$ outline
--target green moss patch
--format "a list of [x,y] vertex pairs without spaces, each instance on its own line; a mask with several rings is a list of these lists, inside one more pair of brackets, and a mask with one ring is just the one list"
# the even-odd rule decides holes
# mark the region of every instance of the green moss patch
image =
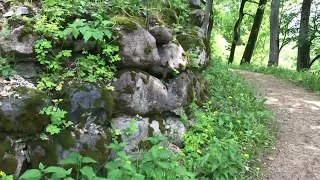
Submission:
[[124,31],[128,33],[131,33],[135,31],[136,30],[138,30],[138,23],[133,19],[127,17],[121,16],[116,16],[112,18],[116,23],[116,24],[124,26]]
[[97,141],[95,147],[97,149],[90,149],[88,145],[85,144],[83,148],[85,149],[81,151],[80,154],[85,157],[90,157],[101,163],[103,163],[107,161],[111,153],[111,150],[106,147],[106,145],[109,145],[111,141],[111,139],[109,139],[101,138],[101,139]]
[[62,146],[63,149],[71,149],[69,148],[75,147],[76,143],[76,142],[73,136],[72,137],[72,133],[70,129],[66,129],[62,131],[58,134],[54,136],[55,141]]
[[17,168],[18,164],[17,160],[15,159],[17,158],[12,157],[8,157],[4,159],[1,159],[0,162],[0,167],[1,171],[5,172],[7,174],[14,174]]
[[202,49],[206,49],[206,47],[203,41],[196,36],[188,34],[182,34],[177,36],[177,39],[185,51],[187,51],[193,49],[198,49],[196,48]]
[[48,103],[48,96],[44,92],[32,89],[23,88],[15,89],[20,96],[24,97],[22,101],[23,101],[23,105],[14,120],[10,120],[10,118],[0,109],[0,115],[1,119],[0,124],[0,130],[7,132],[14,132],[32,134],[39,133],[43,131],[46,126],[50,123],[50,117],[46,115],[40,115],[39,113],[42,108]]
[[[57,143],[52,140],[44,141],[40,140],[36,140],[31,143],[31,151],[33,152],[30,157],[31,161],[32,168],[38,168],[40,162],[47,166],[52,166],[57,165],[58,161],[57,148]],[[44,152],[41,151],[44,150]]]
[[164,23],[166,25],[170,27],[174,26],[173,25],[173,24],[177,24],[178,22],[178,17],[175,11],[169,8],[163,8],[159,13],[159,17]]
[[151,53],[153,49],[149,43],[148,41],[147,44],[145,48],[144,49],[144,53],[146,54],[150,54]]

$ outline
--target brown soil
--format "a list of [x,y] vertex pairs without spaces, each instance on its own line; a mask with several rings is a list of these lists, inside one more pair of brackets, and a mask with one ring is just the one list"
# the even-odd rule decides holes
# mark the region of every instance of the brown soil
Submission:
[[258,73],[236,70],[235,71],[243,76],[245,80],[252,84],[257,90],[261,96],[267,99],[266,103],[268,107],[274,114],[277,118],[278,122],[278,126],[277,139],[275,143],[276,149],[264,159],[264,163],[263,174],[261,179],[265,180],[269,179],[274,180],[320,180],[320,97],[313,93],[293,83],[268,75]]

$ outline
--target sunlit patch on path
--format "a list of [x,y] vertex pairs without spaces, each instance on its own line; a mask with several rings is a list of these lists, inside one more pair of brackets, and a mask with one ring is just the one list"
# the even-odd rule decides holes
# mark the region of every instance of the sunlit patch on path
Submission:
[[266,103],[269,108],[276,116],[278,120],[279,128],[278,136],[275,144],[276,150],[265,158],[264,174],[262,179],[279,180],[320,180],[320,96],[317,95],[293,83],[268,75],[258,73],[236,70],[235,71],[243,76],[245,80],[252,84],[257,90],[261,96],[266,98]]

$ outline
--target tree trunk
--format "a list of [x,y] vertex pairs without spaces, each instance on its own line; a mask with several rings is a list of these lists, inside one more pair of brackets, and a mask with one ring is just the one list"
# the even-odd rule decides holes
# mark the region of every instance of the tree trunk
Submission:
[[260,0],[259,3],[258,7],[254,20],[250,34],[248,42],[246,46],[245,51],[241,60],[241,64],[247,63],[251,64],[250,63],[253,53],[257,39],[261,24],[263,17],[264,12],[266,3],[267,3],[267,0]]
[[279,56],[279,35],[280,31],[279,24],[279,14],[280,4],[280,0],[272,0],[271,12],[270,17],[270,50],[268,66],[278,66]]
[[235,50],[240,38],[240,31],[241,25],[244,15],[244,9],[245,3],[249,0],[242,0],[241,3],[239,11],[239,15],[238,19],[235,24],[234,28],[234,32],[232,44],[229,58],[228,63],[231,64],[233,63],[234,59]]
[[308,34],[309,30],[309,22],[310,12],[312,1],[313,0],[303,0],[301,13],[300,26],[298,42],[298,47],[297,66],[297,70],[300,71],[304,69],[308,69],[309,68],[310,58],[310,49],[311,43],[309,40]]
[[209,27],[210,16],[212,11],[213,1],[214,0],[207,0],[206,2],[205,17],[204,22],[201,28],[203,31],[206,38],[210,37],[208,36],[210,35],[208,34],[212,32],[209,32]]

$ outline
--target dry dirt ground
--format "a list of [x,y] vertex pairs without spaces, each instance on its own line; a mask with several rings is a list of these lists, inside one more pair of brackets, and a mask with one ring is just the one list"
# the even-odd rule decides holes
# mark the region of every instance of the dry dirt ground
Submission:
[[257,90],[259,94],[267,99],[267,105],[277,118],[278,122],[278,126],[277,139],[275,143],[276,149],[265,158],[264,161],[263,180],[320,180],[320,96],[293,83],[268,75],[258,73],[236,70],[234,70],[238,73],[248,82],[252,84]]

